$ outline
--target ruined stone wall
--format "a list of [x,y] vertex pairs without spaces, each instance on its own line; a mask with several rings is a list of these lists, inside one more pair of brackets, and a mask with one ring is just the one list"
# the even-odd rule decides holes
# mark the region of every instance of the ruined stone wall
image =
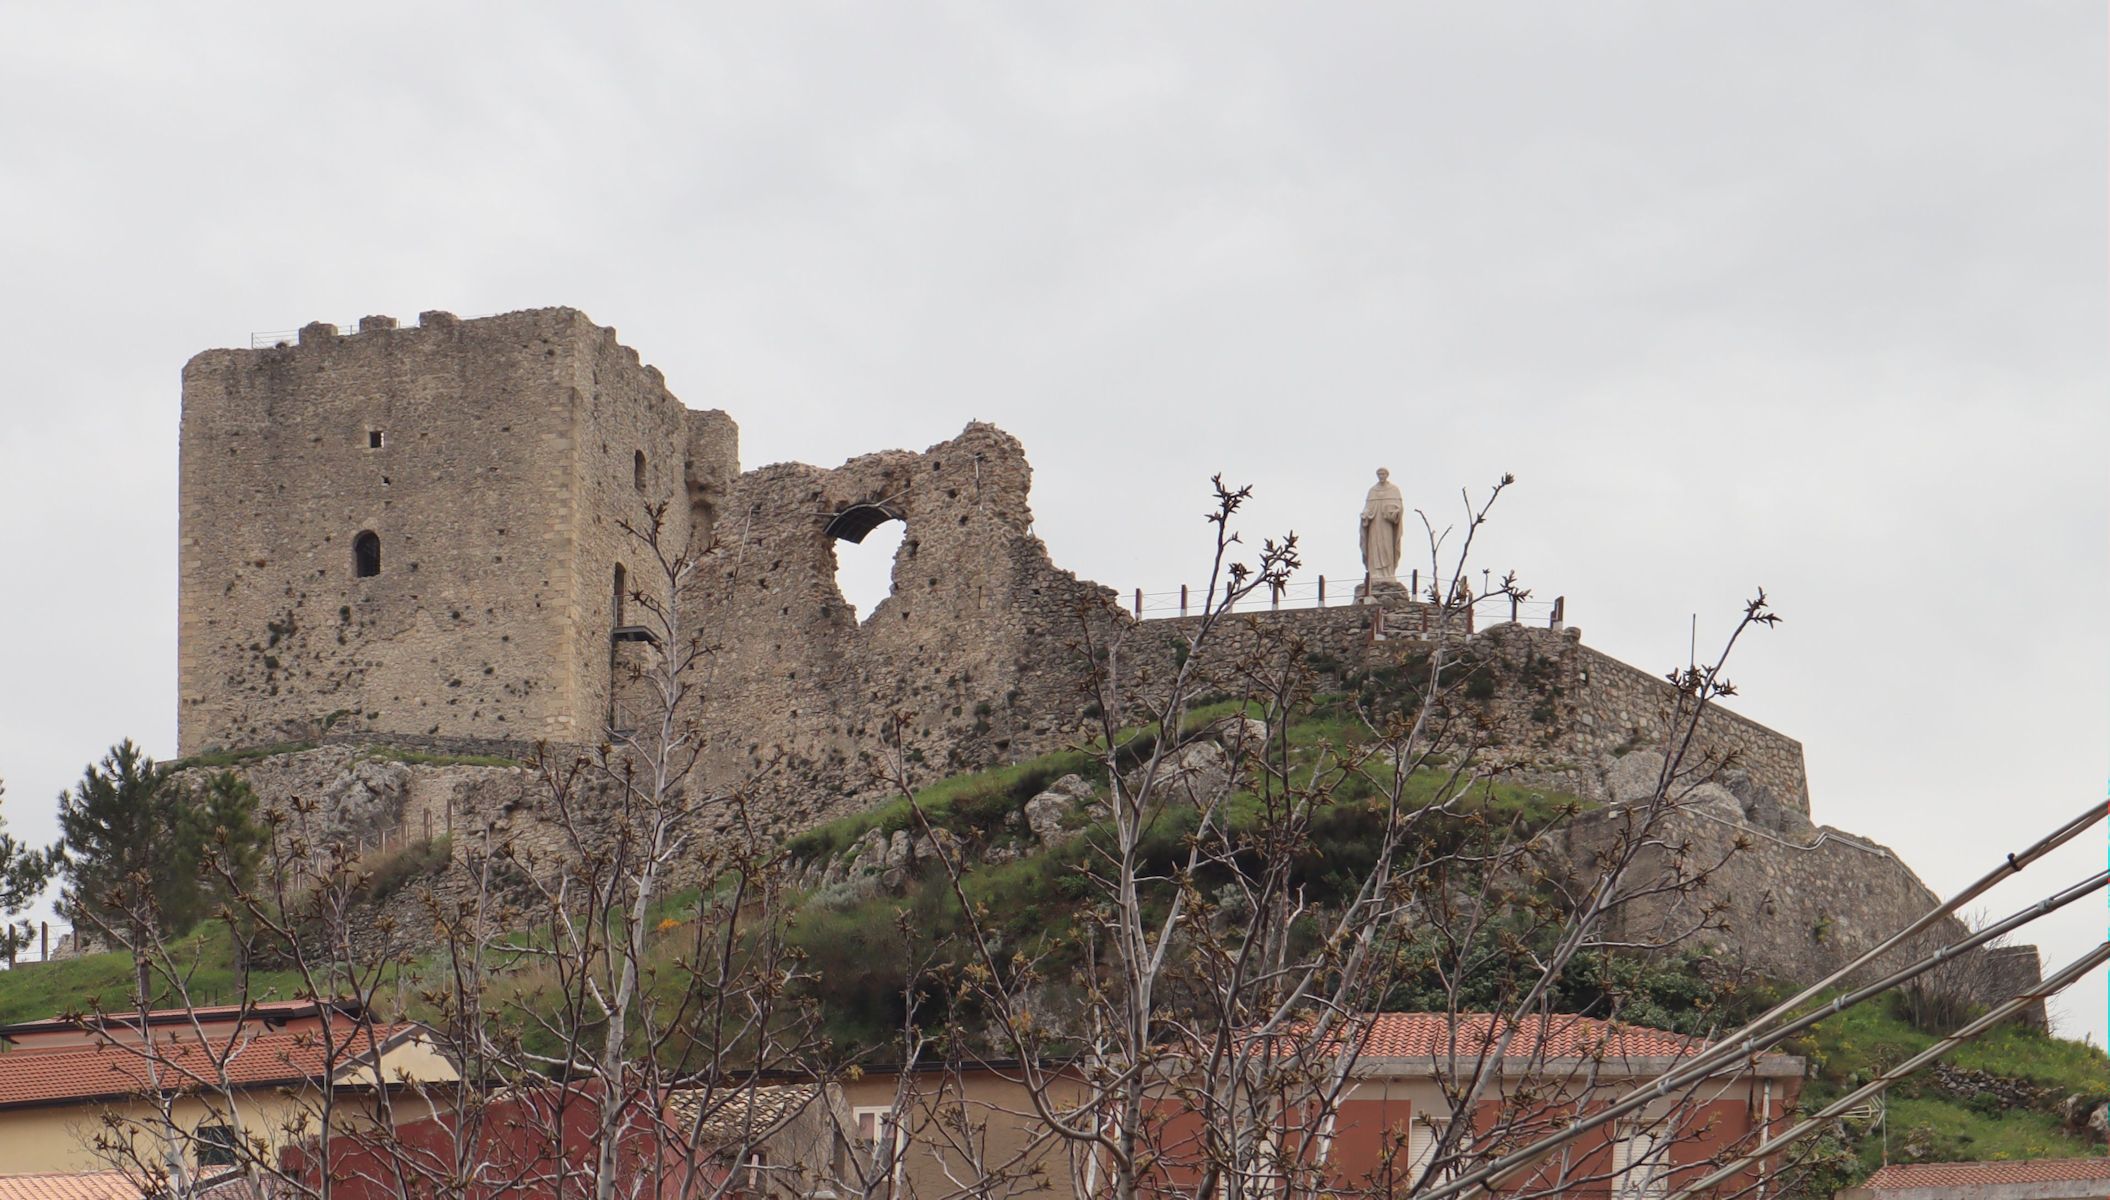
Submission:
[[[1131,684],[1170,674],[1201,618],[1132,622],[1109,590],[1056,567],[1031,529],[1030,468],[1016,439],[980,422],[922,452],[884,451],[829,468],[790,463],[740,471],[737,428],[726,413],[687,411],[639,356],[575,309],[545,309],[465,322],[428,312],[413,330],[373,317],[355,335],[311,325],[296,346],[202,353],[185,367],[181,515],[180,743],[185,752],[296,739],[336,744],[241,766],[267,799],[320,797],[330,820],[362,835],[466,829],[553,852],[524,769],[408,762],[373,747],[528,757],[545,740],[562,756],[651,718],[651,695],[634,677],[656,661],[650,644],[610,639],[617,626],[651,624],[636,598],[616,599],[615,567],[624,567],[624,591],[664,600],[665,581],[625,524],[661,506],[664,551],[700,561],[679,601],[681,630],[707,646],[681,717],[702,738],[701,788],[751,787],[765,825],[782,835],[859,807],[887,791],[876,772],[897,757],[914,786],[1065,745],[1086,730],[1091,644],[1109,645]],[[1686,773],[1700,779],[1678,821],[1698,851],[1751,841],[1708,885],[1732,907],[1736,945],[1771,974],[1818,974],[1918,914],[1933,898],[1890,852],[1812,826],[1800,743],[1719,707],[1706,716]],[[1471,668],[1458,696],[1460,728],[1514,778],[1607,802],[1577,833],[1578,862],[1655,780],[1673,687],[1582,644],[1579,632],[1498,625],[1449,642]],[[1427,665],[1430,609],[1399,593],[1372,605],[1236,614],[1200,666],[1222,677],[1245,651],[1294,652],[1332,687]],[[837,545],[890,520],[906,525],[888,596],[861,622],[835,586]],[[362,530],[380,535],[381,572],[356,578],[351,541]],[[2034,971],[2034,954],[1996,956],[2009,979]]]
[[[1672,846],[1683,852],[1686,873],[1708,868],[1708,878],[1688,894],[1651,897],[1622,908],[1605,935],[1612,940],[1654,941],[1667,930],[1689,928],[1705,905],[1720,905],[1728,928],[1697,933],[1688,943],[1707,947],[1728,960],[1784,981],[1813,982],[1867,952],[1937,907],[1941,901],[1892,850],[1828,826],[1774,832],[1701,805],[1663,817],[1652,844],[1635,864],[1633,879],[1650,879],[1667,870]],[[1976,951],[1931,979],[1936,987],[1953,987],[1983,1004],[1994,1003],[2042,977],[2035,947],[2015,946]],[[1569,830],[1570,851],[1579,871],[1597,872],[1597,856],[1619,838],[1631,814],[1617,808],[1585,815]],[[1952,917],[1878,960],[1849,982],[1868,983],[1966,935],[1965,925]],[[2045,1017],[2040,1003],[2026,1017],[2041,1026]]]
[[[780,463],[741,475],[718,522],[710,576],[695,605],[700,625],[720,649],[704,667],[697,710],[712,747],[706,771],[720,785],[757,773],[798,781],[785,795],[779,818],[788,830],[845,809],[880,790],[869,754],[897,743],[911,771],[925,781],[1052,747],[1073,733],[1081,720],[1084,658],[1072,645],[1084,619],[1114,620],[1113,593],[1055,568],[1030,528],[1030,471],[1019,442],[992,426],[972,423],[958,437],[918,453],[899,451],[863,456],[834,469]],[[836,542],[892,519],[906,525],[892,571],[892,592],[860,623],[836,587]]]
[[[912,770],[930,777],[1052,747],[1078,726],[1081,619],[1113,621],[1110,592],[1056,569],[1030,530],[1030,469],[1015,438],[982,424],[928,451],[869,454],[832,469],[788,463],[740,473],[737,428],[723,412],[690,412],[613,332],[568,308],[465,321],[431,312],[412,330],[374,317],[355,335],[310,325],[297,345],[202,353],[186,368],[183,451],[182,750],[337,736],[588,744],[650,720],[654,697],[637,677],[657,656],[644,642],[610,640],[618,626],[654,626],[649,605],[666,600],[667,576],[632,530],[660,511],[662,552],[702,559],[679,603],[681,628],[714,647],[695,679],[691,710],[708,742],[704,783],[726,788],[765,768],[792,822],[872,792],[871,747],[897,743]],[[887,519],[907,524],[891,596],[860,624],[835,587],[835,544]],[[380,536],[381,572],[355,578],[351,540],[363,530]]]
[[[1546,629],[1505,623],[1480,628],[1468,637],[1457,624],[1449,644],[1486,676],[1480,689],[1461,684],[1456,698],[1471,709],[1474,738],[1504,751],[1541,781],[1595,800],[1605,798],[1599,775],[1612,758],[1638,748],[1662,748],[1678,694],[1671,684],[1582,644],[1578,628]],[[1425,662],[1432,645],[1428,633],[1441,618],[1430,606],[1402,599],[1376,605],[1234,613],[1222,624],[1201,666],[1219,675],[1261,647],[1301,655],[1323,678],[1322,687],[1341,687],[1356,674]],[[1810,807],[1801,743],[1713,703],[1704,714],[1680,773],[1735,772],[1753,792],[1806,816]],[[1130,636],[1136,661],[1163,676],[1174,647],[1192,640],[1201,616],[1143,621]],[[1384,608],[1383,637],[1376,636],[1373,619]]]

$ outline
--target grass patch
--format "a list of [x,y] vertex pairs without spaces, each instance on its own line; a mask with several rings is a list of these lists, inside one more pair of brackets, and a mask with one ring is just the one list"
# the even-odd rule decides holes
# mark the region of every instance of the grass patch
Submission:
[[176,771],[195,768],[210,769],[222,768],[254,760],[313,750],[318,744],[310,741],[290,741],[270,745],[228,750],[212,750],[171,761],[167,765]]
[[[1941,1061],[1951,1066],[2020,1081],[2045,1089],[2044,1098],[2027,1107],[2004,1108],[1989,1095],[1963,1096],[1947,1091],[1932,1077],[1931,1068],[1896,1085],[1888,1093],[1887,1157],[1890,1162],[1997,1160],[2042,1157],[2086,1157],[2103,1155],[2103,1146],[2065,1130],[2054,1108],[2066,1095],[2110,1096],[2110,1058],[2104,1050],[2009,1022],[1954,1050]],[[1879,997],[1824,1021],[1785,1048],[1808,1059],[1810,1074],[1802,1105],[1811,1112],[1941,1039],[1910,1024],[1897,997]],[[1856,1131],[1847,1148],[1857,1161],[1848,1183],[1865,1177],[1883,1163],[1886,1153],[1885,1131]]]
[[[114,951],[40,963],[22,963],[0,974],[0,1023],[50,1018],[67,1011],[120,1010],[133,1003],[134,965],[130,953]],[[191,1001],[199,1005],[300,998],[303,982],[293,971],[250,971],[246,981],[236,968],[231,937],[224,925],[216,921],[204,924],[173,944],[173,959],[186,974]],[[174,1006],[180,1002],[164,980],[157,980],[156,1006]]]
[[[1948,1100],[1908,1097],[1893,1099],[1888,1107],[1890,1161],[1904,1161],[1900,1152],[1908,1145],[1927,1147],[1918,1161],[1957,1161],[2095,1157],[2104,1154],[2101,1146],[2066,1133],[2055,1116],[2037,1111],[2014,1110],[1993,1114],[1977,1112],[1965,1104]],[[1881,1164],[1881,1132],[1877,1132],[1861,1150],[1862,1167],[1871,1171]]]
[[[1069,750],[1047,754],[1004,767],[948,779],[915,792],[914,801],[934,825],[965,836],[983,836],[1061,776],[1074,773],[1103,782],[1103,770],[1093,757],[1081,751]],[[832,821],[792,838],[786,845],[787,855],[798,862],[836,856],[874,828],[886,836],[915,824],[910,800],[898,797],[861,812]]]

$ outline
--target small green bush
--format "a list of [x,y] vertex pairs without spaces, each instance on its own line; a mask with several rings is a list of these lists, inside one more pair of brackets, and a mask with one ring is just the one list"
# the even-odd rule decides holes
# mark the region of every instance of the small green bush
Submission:
[[361,899],[378,906],[415,881],[429,878],[444,869],[451,860],[451,839],[445,835],[414,841],[370,859],[359,890]]

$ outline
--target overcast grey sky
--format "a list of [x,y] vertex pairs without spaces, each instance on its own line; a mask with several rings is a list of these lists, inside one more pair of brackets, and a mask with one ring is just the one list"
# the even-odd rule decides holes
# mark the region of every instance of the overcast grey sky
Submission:
[[[1377,464],[1423,507],[1516,473],[1480,561],[1567,601],[1588,642],[1656,671],[1683,663],[1691,617],[1717,638],[1760,584],[1788,619],[1738,654],[1739,710],[1805,742],[1817,819],[1888,843],[1945,892],[2104,794],[2110,614],[2106,437],[2105,14],[2101,4],[1826,4],[1188,5],[4,5],[0,31],[0,771],[14,832],[50,838],[54,795],[120,736],[173,752],[177,373],[191,353],[312,320],[571,304],[618,328],[690,406],[726,408],[742,426],[746,466],[929,445],[982,418],[1021,436],[1036,467],[1036,525],[1061,564],[1126,591],[1198,578],[1208,475],[1253,483],[1252,532],[1299,531],[1314,573],[1355,574],[1354,515]],[[2002,912],[2103,861],[2095,838],[1996,894]],[[2055,966],[2103,935],[2104,907],[2086,904],[2038,935]],[[2061,1029],[2105,1040],[2100,976],[2056,1007]]]

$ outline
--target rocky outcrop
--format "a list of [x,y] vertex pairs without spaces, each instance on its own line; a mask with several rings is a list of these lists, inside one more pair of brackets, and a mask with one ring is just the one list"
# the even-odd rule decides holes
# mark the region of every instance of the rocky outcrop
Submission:
[[1075,773],[1064,776],[1025,803],[1022,813],[1026,825],[1042,846],[1053,847],[1073,839],[1089,818],[1089,808],[1096,798],[1096,791],[1088,781]]

